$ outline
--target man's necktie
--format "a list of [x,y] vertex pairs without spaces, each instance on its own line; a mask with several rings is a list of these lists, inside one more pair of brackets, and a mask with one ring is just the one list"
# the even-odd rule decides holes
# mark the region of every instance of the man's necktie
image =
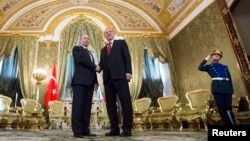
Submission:
[[111,43],[110,41],[107,45],[107,55],[109,56],[111,52],[112,46],[111,48]]
[[88,54],[89,53],[91,61],[94,62],[94,59],[92,53],[87,49]]

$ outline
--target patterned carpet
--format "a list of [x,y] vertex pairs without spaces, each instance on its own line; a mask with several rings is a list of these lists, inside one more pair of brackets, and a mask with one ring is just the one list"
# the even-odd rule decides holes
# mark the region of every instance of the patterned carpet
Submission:
[[18,131],[14,130],[10,131],[5,131],[1,129],[0,130],[0,140],[5,141],[75,141],[79,140],[90,141],[155,141],[206,141],[207,139],[207,132],[205,131],[191,131],[187,129],[185,129],[181,132],[177,130],[173,131],[153,131],[149,130],[142,132],[134,132],[132,137],[107,137],[103,135],[110,130],[107,129],[97,129],[93,130],[92,128],[92,133],[98,134],[97,135],[97,137],[86,137],[78,139],[73,137],[72,130],[70,129],[62,129],[64,130],[57,129],[47,130],[47,129],[35,132],[31,132],[23,130],[24,131]]

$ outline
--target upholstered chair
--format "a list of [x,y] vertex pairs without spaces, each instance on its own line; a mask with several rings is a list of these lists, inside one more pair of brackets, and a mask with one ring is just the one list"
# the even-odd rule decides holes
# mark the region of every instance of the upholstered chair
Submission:
[[146,124],[148,120],[148,114],[151,103],[151,98],[143,97],[145,98],[137,99],[133,102],[133,106],[134,122],[134,131],[142,131],[146,130]]
[[65,108],[64,110],[65,106],[64,103],[61,101],[49,101],[49,110],[48,108],[49,116],[49,124],[48,129],[51,129],[55,122],[56,123],[60,123],[60,127],[61,129],[63,128],[62,124],[63,122],[67,123],[68,127],[70,124],[70,117],[65,114]]
[[[5,123],[6,121],[6,124],[4,128],[6,130],[12,130],[11,125],[14,120],[17,120],[17,124],[20,120],[20,116],[15,112],[10,112],[15,110],[10,107],[12,100],[10,97],[5,96],[1,94],[0,95],[0,120]],[[17,127],[18,129],[18,126]]]
[[21,111],[22,123],[22,128],[23,130],[26,126],[27,127],[29,131],[36,131],[40,130],[37,128],[43,129],[45,124],[45,119],[43,115],[44,109],[42,108],[40,103],[38,103],[38,101],[32,99],[26,98],[22,98],[20,101],[21,105],[21,109],[17,110],[20,111]]
[[153,125],[156,124],[158,130],[164,130],[165,128],[164,126],[168,124],[170,129],[173,130],[172,123],[175,116],[176,109],[177,107],[178,97],[175,95],[166,95],[168,96],[159,97],[157,100],[157,101],[159,105],[159,111],[155,111],[151,114],[148,117],[150,123],[151,129],[151,130],[153,129]]
[[194,120],[198,126],[198,129],[200,129],[200,121],[202,121],[204,125],[206,132],[207,130],[207,112],[209,108],[209,104],[210,94],[211,93],[209,89],[199,89],[197,90],[191,91],[186,93],[186,95],[185,95],[188,101],[187,106],[188,106],[190,110],[183,110],[183,108],[177,108],[179,109],[177,113],[176,114],[176,119],[179,123],[180,125],[180,129],[178,130],[182,131],[183,127],[183,121],[187,121],[188,123],[192,123]]
[[106,107],[106,103],[105,102],[101,102],[101,106],[99,108],[97,118],[97,122],[100,128],[101,127],[102,129],[106,128],[109,128],[110,124],[110,122],[108,116]]

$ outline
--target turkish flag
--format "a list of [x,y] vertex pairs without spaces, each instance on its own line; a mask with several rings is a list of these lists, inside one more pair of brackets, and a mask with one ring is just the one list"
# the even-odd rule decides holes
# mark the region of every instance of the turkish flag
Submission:
[[58,100],[59,95],[58,92],[57,78],[56,75],[56,65],[54,64],[52,72],[52,75],[49,82],[45,96],[44,101],[45,108],[49,109],[49,107],[48,102],[51,101]]

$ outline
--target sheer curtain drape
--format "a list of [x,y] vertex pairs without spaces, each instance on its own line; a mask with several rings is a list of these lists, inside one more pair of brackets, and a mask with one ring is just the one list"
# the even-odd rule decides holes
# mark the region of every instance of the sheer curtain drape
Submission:
[[139,95],[142,83],[143,69],[143,57],[144,43],[144,39],[141,37],[130,37],[125,39],[128,45],[131,57],[132,65],[132,79],[129,83],[130,90],[131,96],[131,100],[133,101],[138,98],[138,94]]
[[17,46],[17,41],[18,37],[16,36],[0,36],[0,58],[9,58],[14,52]]
[[[18,80],[16,84],[15,84],[19,92],[21,88],[21,90],[22,96],[23,97],[32,97],[32,90],[33,82],[32,73],[35,66],[35,61],[33,60],[36,60],[35,56],[36,56],[35,52],[37,44],[37,37],[32,35],[25,35],[13,36],[8,35],[10,36],[0,36],[0,58],[8,58],[12,55],[13,55],[16,48],[18,48],[17,57],[19,59],[16,59],[17,65],[17,69],[16,67],[18,74]],[[15,64],[13,61],[13,65]],[[7,70],[10,71],[12,70]]]
[[[130,53],[131,54],[132,66],[133,70],[132,81],[128,84],[130,84],[130,89],[133,102],[136,99],[138,99],[142,84],[143,78],[143,72],[144,58],[143,56],[144,52],[144,48],[147,47],[147,49],[148,53],[151,58],[158,58],[160,62],[164,63],[168,63],[170,70],[171,76],[172,90],[173,94],[178,94],[177,91],[178,85],[175,72],[175,69],[172,57],[170,48],[169,43],[167,39],[163,37],[127,37],[126,40],[128,44]],[[158,97],[157,93],[154,97]]]
[[148,50],[148,54],[153,58],[159,58],[159,61],[163,63],[168,63],[170,69],[171,77],[173,95],[174,94],[178,95],[178,90],[177,92],[178,87],[178,83],[176,75],[175,70],[174,64],[172,56],[171,51],[168,40],[166,38],[162,37],[157,37],[153,38],[145,38],[145,40]]
[[157,100],[157,99],[163,95],[163,85],[161,75],[160,76],[159,62],[154,59],[153,59],[148,55],[147,50],[146,48],[144,51],[144,59],[143,78],[141,90],[140,94],[138,98],[147,97],[151,98],[152,100],[152,101],[151,105],[157,107],[158,107]]
[[[11,106],[17,105],[16,104],[17,98],[21,96],[19,84],[18,77],[17,79],[18,72],[17,65],[18,67],[17,51],[17,47],[15,51],[8,59],[6,59],[2,60],[2,66],[0,76],[0,94],[6,95],[7,96],[11,98],[12,100]],[[17,94],[19,95],[16,95]]]
[[36,51],[38,44],[38,38],[35,36],[20,36],[17,41],[18,47],[18,68],[19,76],[18,74],[21,90],[24,98],[32,98],[34,93],[33,91],[34,81],[33,77],[32,76],[34,68],[35,70],[36,64]]
[[[72,92],[71,85],[72,80],[74,71],[74,63],[72,54],[70,54],[72,53],[68,54],[67,59],[67,65],[66,80],[66,86],[64,92],[63,91],[64,95],[62,96],[62,100],[63,99],[67,98],[67,94],[69,94],[66,92],[70,92],[71,93]],[[72,98],[72,95],[71,96]]]

